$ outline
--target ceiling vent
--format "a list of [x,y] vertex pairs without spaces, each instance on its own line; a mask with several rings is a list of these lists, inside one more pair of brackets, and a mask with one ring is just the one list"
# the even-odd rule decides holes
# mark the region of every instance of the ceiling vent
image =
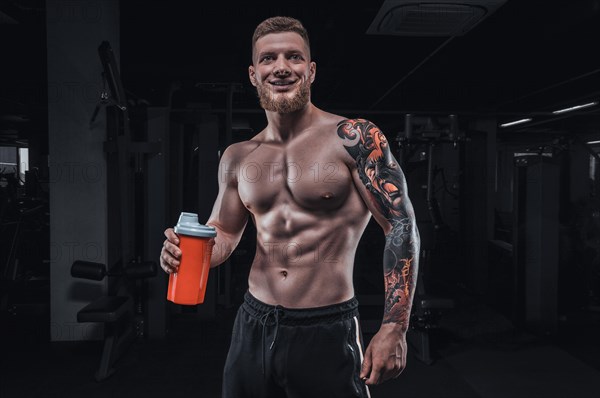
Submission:
[[366,33],[374,35],[419,36],[430,36],[434,37],[459,36],[463,35],[503,5],[508,0],[443,0],[431,1],[397,0],[385,0],[379,11]]
[[13,25],[18,24],[18,22],[14,19],[8,15],[1,11],[0,12],[0,25],[8,24]]

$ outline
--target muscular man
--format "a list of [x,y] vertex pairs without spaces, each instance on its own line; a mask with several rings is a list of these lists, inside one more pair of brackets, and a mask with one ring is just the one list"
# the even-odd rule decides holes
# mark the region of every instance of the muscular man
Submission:
[[[307,32],[298,20],[276,16],[258,24],[253,37],[253,58],[248,75],[257,92],[268,121],[267,128],[248,141],[233,144],[222,154],[219,170],[219,193],[207,224],[217,230],[211,268],[223,263],[237,246],[250,215],[257,229],[257,246],[249,277],[249,289],[237,314],[224,373],[223,391],[224,397],[369,397],[368,385],[375,385],[401,374],[406,362],[406,337],[418,266],[419,238],[404,176],[382,132],[372,123],[363,119],[349,119],[323,111],[311,103],[310,92],[316,73],[316,64],[312,62]],[[363,355],[356,300],[352,283],[354,258],[358,242],[372,214],[382,227],[386,241],[383,257],[385,296],[383,321]],[[161,265],[167,273],[177,272],[180,254],[177,235],[169,227],[161,254]]]

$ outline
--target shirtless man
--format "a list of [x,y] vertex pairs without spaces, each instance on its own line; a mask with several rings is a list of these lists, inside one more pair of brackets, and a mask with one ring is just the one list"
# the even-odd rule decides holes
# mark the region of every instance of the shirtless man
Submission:
[[[208,224],[217,230],[211,268],[223,263],[237,246],[250,215],[257,229],[257,246],[249,277],[249,288],[235,321],[230,349],[224,371],[223,392],[224,397],[369,397],[368,387],[399,376],[406,364],[406,338],[419,258],[419,238],[404,176],[382,132],[372,123],[363,119],[349,119],[320,110],[310,102],[310,90],[316,74],[316,64],[312,62],[307,32],[298,20],[276,16],[259,23],[253,37],[253,58],[248,75],[257,92],[268,121],[267,127],[250,140],[233,144],[224,151],[219,165],[219,191]],[[372,214],[382,227],[386,241],[383,259],[385,296],[383,321],[363,355],[356,300],[353,287],[353,265],[358,242]],[[168,273],[177,271],[180,256],[177,235],[169,227],[161,254],[161,266]]]

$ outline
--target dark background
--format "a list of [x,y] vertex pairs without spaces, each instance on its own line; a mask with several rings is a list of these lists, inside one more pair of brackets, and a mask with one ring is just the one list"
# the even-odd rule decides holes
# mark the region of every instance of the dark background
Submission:
[[[136,241],[145,261],[156,261],[162,227],[172,226],[181,210],[199,212],[201,220],[209,214],[214,194],[214,153],[261,131],[267,123],[247,76],[253,30],[262,19],[279,14],[300,18],[309,32],[317,74],[311,100],[320,109],[350,117],[366,117],[382,127],[405,171],[422,238],[421,288],[414,301],[428,300],[414,316],[408,367],[403,377],[373,391],[373,396],[458,397],[537,396],[593,397],[600,367],[597,334],[600,330],[600,205],[598,198],[599,106],[555,116],[551,111],[600,99],[600,0],[555,1],[510,0],[463,35],[449,38],[366,34],[384,1],[303,1],[206,2],[122,0],[118,3],[120,40],[114,44],[135,140],[146,141],[150,114],[163,113],[170,120],[164,133],[171,143],[164,169],[167,189],[159,194],[144,185],[148,195],[136,196],[131,209],[144,209],[151,197],[164,194],[164,221],[150,240]],[[74,223],[78,220],[55,220],[49,206],[53,186],[50,149],[49,106],[72,83],[48,81],[47,19],[94,21],[96,8],[71,0],[49,9],[43,0],[0,1],[0,180],[1,204],[2,348],[10,360],[2,362],[1,396],[205,396],[217,396],[234,313],[244,294],[255,241],[251,223],[228,264],[212,272],[207,304],[190,307],[160,304],[150,298],[167,282],[163,273],[130,287],[128,293],[145,304],[135,321],[146,320],[135,344],[119,363],[117,375],[99,384],[93,381],[102,341],[51,341],[52,222]],[[381,320],[383,235],[376,222],[369,223],[356,255],[355,286],[360,301],[363,332],[368,343]],[[102,77],[90,74],[80,93],[90,118],[99,99]],[[14,148],[29,148],[29,180],[18,182],[10,162],[16,162]],[[430,338],[433,363],[418,357],[420,337]],[[529,117],[532,122],[504,129],[499,124]],[[134,224],[135,235],[146,236],[150,224]],[[428,166],[431,158],[431,196],[427,196]],[[210,136],[210,143],[203,146],[199,138]],[[162,333],[148,331],[157,323]],[[106,279],[109,292],[116,282]]]

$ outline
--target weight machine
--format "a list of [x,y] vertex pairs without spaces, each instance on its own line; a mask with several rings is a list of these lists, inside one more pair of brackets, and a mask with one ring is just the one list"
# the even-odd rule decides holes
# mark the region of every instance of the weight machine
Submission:
[[104,146],[107,164],[108,236],[108,265],[78,260],[74,261],[70,271],[73,277],[99,281],[108,276],[108,293],[84,307],[77,314],[77,322],[99,322],[104,324],[104,346],[100,363],[95,379],[101,382],[113,373],[112,367],[134,340],[147,335],[147,279],[157,274],[157,262],[145,260],[145,217],[148,204],[147,185],[147,159],[161,153],[161,142],[146,142],[139,130],[135,141],[130,124],[129,105],[120,77],[116,61],[109,42],[103,41],[98,49],[103,71],[104,90],[89,122],[93,124],[101,108],[106,106],[107,122],[107,139]]
[[[408,336],[408,340],[416,350],[416,357],[428,365],[433,363],[430,344],[430,332],[438,327],[438,321],[442,312],[454,308],[454,299],[440,296],[430,291],[428,285],[433,285],[434,279],[430,273],[436,254],[440,252],[440,245],[443,236],[449,233],[449,227],[444,221],[436,194],[434,180],[439,170],[435,167],[434,156],[436,145],[451,145],[457,150],[468,140],[465,134],[459,130],[457,115],[450,115],[445,119],[406,114],[404,131],[399,132],[396,138],[398,145],[397,156],[401,166],[404,170],[409,170],[409,163],[415,155],[419,155],[419,160],[427,160],[426,186],[426,204],[429,220],[417,220],[418,227],[421,235],[421,249],[417,284],[411,316],[411,327]],[[458,199],[458,194],[450,192],[446,186],[445,176],[442,174],[444,189],[452,196]]]

